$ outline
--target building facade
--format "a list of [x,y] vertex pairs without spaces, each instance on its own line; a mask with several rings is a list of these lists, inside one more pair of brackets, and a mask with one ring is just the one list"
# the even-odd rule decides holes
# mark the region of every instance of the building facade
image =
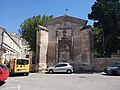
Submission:
[[[4,60],[2,61],[7,60],[8,61],[12,58],[22,58],[26,57],[26,56],[28,53],[27,45],[28,46],[27,44],[24,45],[22,44],[26,42],[26,40],[25,40],[18,35],[19,34],[13,33],[8,33],[5,28],[0,27],[0,60]],[[26,52],[25,50],[26,48]]]
[[11,58],[16,58],[20,57],[21,52],[21,48],[19,44],[17,43],[16,42],[12,37],[4,28],[0,28],[0,58],[3,59],[3,58],[9,60]]
[[27,56],[28,58],[29,54],[29,50],[28,52],[29,47],[28,43],[25,39],[20,37],[21,36],[16,33],[10,33],[11,36],[14,40],[21,48],[21,53],[20,57],[23,58],[25,58]]
[[51,20],[47,21],[45,25],[49,32],[48,44],[47,57],[47,65],[50,66],[59,62],[68,62],[74,66],[75,71],[84,70],[92,70],[92,65],[91,65],[93,54],[92,56],[93,42],[93,37],[92,33],[91,28],[90,26],[86,26],[87,22],[86,20],[81,19],[65,15],[63,16],[57,17]]

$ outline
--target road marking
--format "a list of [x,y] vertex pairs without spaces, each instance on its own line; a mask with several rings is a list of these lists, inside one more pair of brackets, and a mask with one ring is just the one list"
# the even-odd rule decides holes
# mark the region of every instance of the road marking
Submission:
[[[19,81],[13,78],[10,80],[16,82],[17,85],[16,86],[13,86],[14,85],[14,83],[9,83],[10,81],[7,82],[9,86],[10,85],[10,86],[3,88],[3,90],[9,90],[10,89],[16,88],[17,90],[20,90],[21,89],[21,85],[20,85]],[[11,86],[12,85],[12,86]]]
[[18,90],[20,90],[21,86],[22,85],[18,85]]
[[17,88],[15,89],[20,90],[21,89],[21,85],[17,85],[16,87],[11,86],[3,88],[2,90],[7,90]]
[[4,90],[8,89],[9,90],[10,89],[17,88],[19,87],[6,87],[1,90]]

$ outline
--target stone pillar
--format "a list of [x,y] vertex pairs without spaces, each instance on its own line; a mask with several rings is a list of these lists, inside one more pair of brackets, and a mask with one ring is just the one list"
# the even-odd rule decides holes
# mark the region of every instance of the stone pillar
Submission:
[[58,31],[56,31],[56,42],[55,55],[56,63],[58,63],[59,62],[58,57]]
[[36,69],[40,71],[45,70],[47,66],[46,63],[47,59],[47,55],[48,41],[48,29],[44,27],[39,25],[39,27],[37,29],[37,34],[36,38],[37,36],[36,41],[36,60],[35,65],[36,63]]

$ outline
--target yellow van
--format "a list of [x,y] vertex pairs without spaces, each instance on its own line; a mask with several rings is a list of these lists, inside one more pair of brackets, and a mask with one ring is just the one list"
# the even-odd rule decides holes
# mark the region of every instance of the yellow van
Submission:
[[22,73],[27,76],[28,74],[29,76],[30,66],[30,59],[28,58],[16,58],[14,59],[10,59],[9,64],[9,69],[10,75],[17,73]]

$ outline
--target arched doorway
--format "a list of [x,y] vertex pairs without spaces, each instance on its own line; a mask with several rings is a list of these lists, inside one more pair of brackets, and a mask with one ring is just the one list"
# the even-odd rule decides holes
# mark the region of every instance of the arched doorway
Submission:
[[58,62],[70,62],[72,60],[71,49],[72,49],[70,41],[66,40],[60,40],[58,43]]

